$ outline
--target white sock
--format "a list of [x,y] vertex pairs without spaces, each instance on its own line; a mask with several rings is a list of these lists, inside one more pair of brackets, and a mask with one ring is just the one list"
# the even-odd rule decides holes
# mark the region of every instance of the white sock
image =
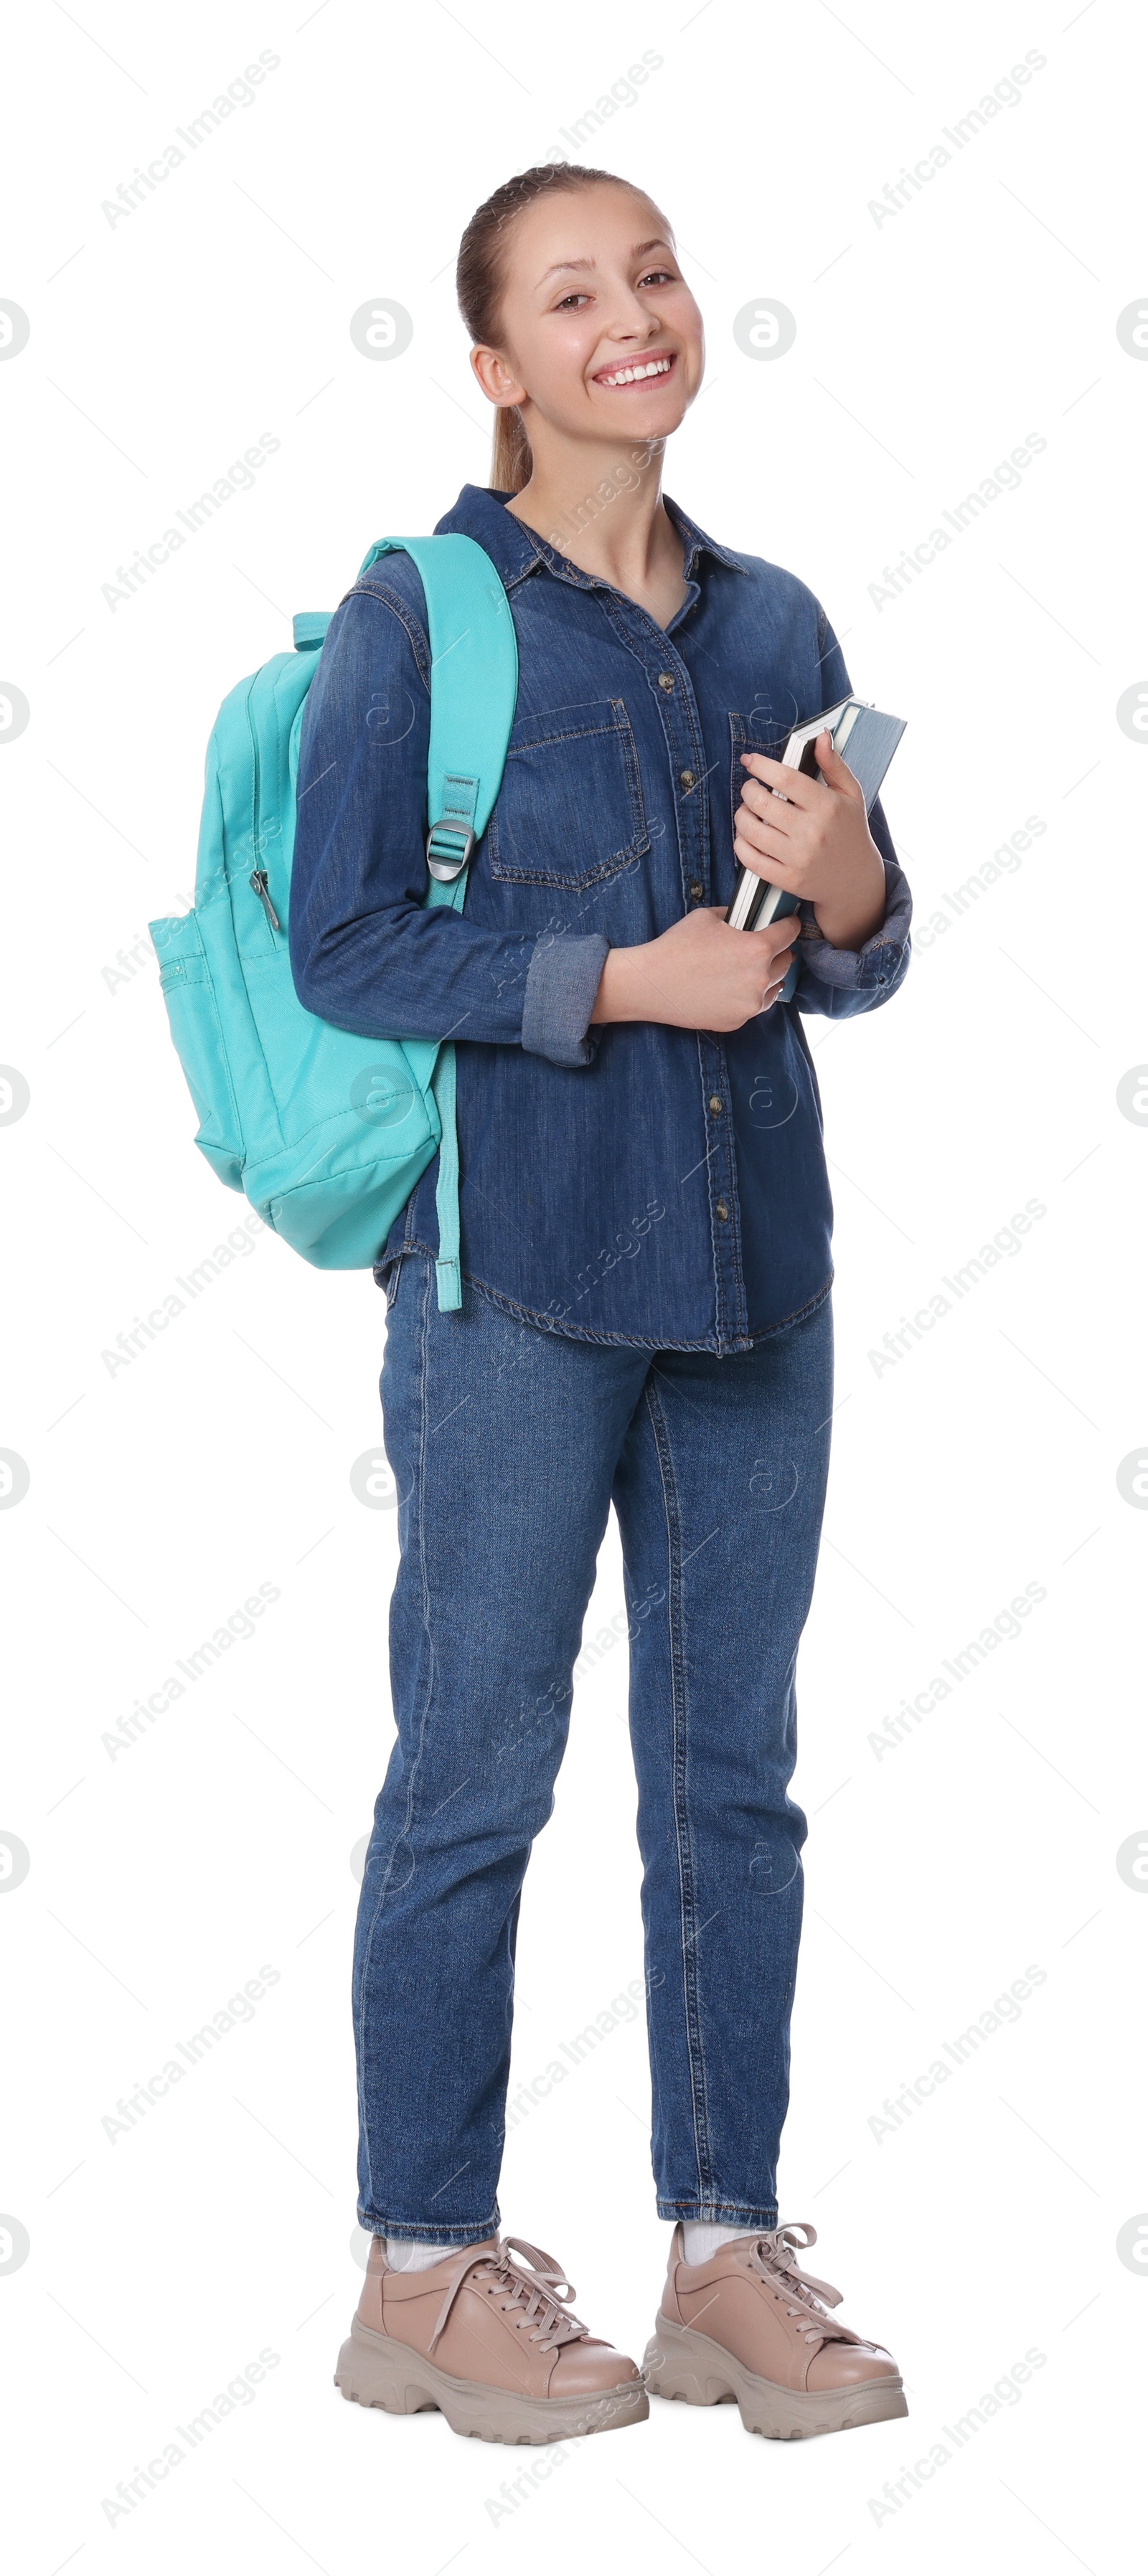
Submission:
[[760,2234],[762,2230],[750,2230],[734,2225],[687,2220],[683,2224],[683,2259],[689,2265],[699,2265],[709,2261],[722,2245],[738,2237]]
[[390,2269],[405,2272],[413,2272],[432,2267],[446,2259],[454,2249],[450,2246],[436,2245],[423,2241],[392,2240],[388,2238],[385,2242],[387,2263]]

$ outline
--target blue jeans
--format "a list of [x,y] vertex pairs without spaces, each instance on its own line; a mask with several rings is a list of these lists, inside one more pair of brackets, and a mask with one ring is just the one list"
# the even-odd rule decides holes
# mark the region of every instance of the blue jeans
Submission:
[[832,1331],[828,1298],[745,1353],[650,1352],[550,1334],[467,1285],[461,1312],[438,1311],[431,1260],[405,1256],[389,1313],[382,1383],[385,1449],[397,1482],[401,1560],[390,1609],[390,1658],[397,1737],[375,1812],[355,1936],[354,2011],[360,2106],[359,2220],[366,2231],[451,2245],[477,2242],[497,2228],[520,1892],[532,1843],[549,1819],[567,1733],[575,1662],[611,1499],[621,1532],[630,1638],[630,1730],[636,1769],[658,2215],[776,2226],[776,2160],[788,2098],[789,2028],[802,1909],[803,1812],[787,1794],[796,1756],[795,1660],[813,1586],[830,1442]]

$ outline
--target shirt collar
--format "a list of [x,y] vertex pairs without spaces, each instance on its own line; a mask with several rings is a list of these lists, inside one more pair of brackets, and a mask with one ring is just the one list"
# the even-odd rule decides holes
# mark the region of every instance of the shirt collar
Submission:
[[667,495],[664,500],[667,511],[683,538],[685,575],[687,579],[693,578],[695,565],[699,555],[708,554],[727,568],[742,573],[749,571],[747,565],[734,551],[721,545],[710,537]]
[[[609,585],[584,572],[504,506],[510,495],[467,483],[452,508],[437,524],[435,533],[463,532],[484,546],[506,588],[542,566],[573,585],[587,589]],[[735,553],[707,536],[674,501],[665,495],[665,507],[683,540],[685,578],[693,580],[698,557],[707,554],[727,568],[743,573],[749,568]]]

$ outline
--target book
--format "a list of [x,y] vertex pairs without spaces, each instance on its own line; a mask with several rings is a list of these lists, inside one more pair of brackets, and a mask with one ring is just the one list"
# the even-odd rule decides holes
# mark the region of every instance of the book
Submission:
[[[864,793],[867,814],[872,807],[905,728],[905,721],[878,711],[873,704],[851,696],[791,731],[781,754],[782,764],[813,778],[821,775],[814,748],[816,737],[826,729]],[[798,898],[774,886],[739,863],[734,896],[725,916],[730,926],[741,929],[759,929],[798,910]],[[781,998],[788,1000],[796,978],[796,965],[791,969]]]

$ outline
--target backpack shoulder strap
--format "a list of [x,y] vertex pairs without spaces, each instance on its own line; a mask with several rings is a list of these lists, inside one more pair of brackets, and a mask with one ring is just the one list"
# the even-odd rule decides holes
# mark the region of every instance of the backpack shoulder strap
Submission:
[[426,595],[432,667],[430,742],[428,760],[428,865],[433,879],[447,885],[463,874],[475,843],[485,829],[500,786],[518,688],[517,641],[505,591],[490,557],[478,543],[459,532],[428,537],[384,538],[371,547],[360,569],[359,579],[385,552],[404,551],[415,561]]
[[[518,664],[515,631],[505,590],[490,557],[476,541],[454,532],[436,536],[380,539],[368,550],[358,578],[390,550],[409,553],[419,572],[426,599],[431,657],[431,711],[428,762],[428,830],[426,851],[431,880],[428,901],[462,908],[469,859],[489,820],[500,787],[517,696]],[[454,1046],[447,1041],[440,1049],[433,1082],[441,1123],[436,1207],[438,1222],[437,1294],[440,1310],[459,1308],[461,1293]]]

